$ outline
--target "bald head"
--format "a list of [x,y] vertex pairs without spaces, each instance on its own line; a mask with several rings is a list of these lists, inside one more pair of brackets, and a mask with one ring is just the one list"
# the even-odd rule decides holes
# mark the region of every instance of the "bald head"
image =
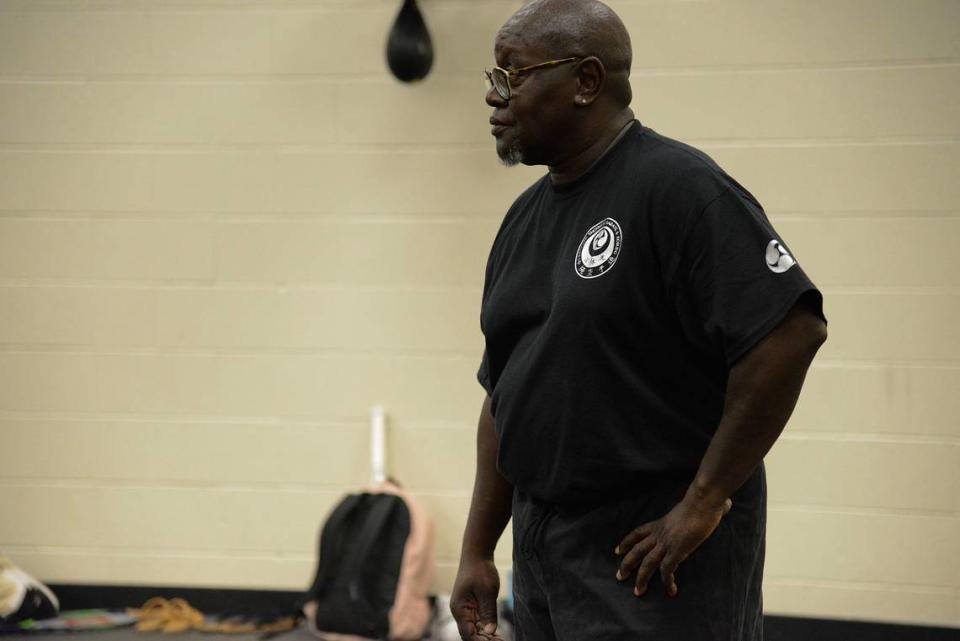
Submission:
[[515,13],[501,28],[501,34],[508,33],[551,59],[595,56],[601,61],[607,74],[605,91],[619,106],[626,107],[631,101],[629,75],[632,58],[632,52],[629,34],[619,17],[605,4],[596,0],[531,0]]

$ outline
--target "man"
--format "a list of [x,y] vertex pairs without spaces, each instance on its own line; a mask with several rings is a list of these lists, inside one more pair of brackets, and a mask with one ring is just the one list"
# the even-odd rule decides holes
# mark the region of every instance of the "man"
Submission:
[[820,295],[771,226],[755,198],[702,152],[662,136],[634,119],[630,107],[630,39],[621,21],[606,5],[590,0],[535,0],[511,17],[498,34],[487,96],[498,155],[507,164],[547,165],[549,173],[524,192],[506,214],[488,260],[481,315],[486,347],[478,377],[488,393],[478,423],[476,480],[451,607],[464,640],[496,638],[498,578],[492,554],[508,519],[513,518],[515,627],[519,641],[648,639],[694,641],[762,639],[761,585],[764,553],[766,491],[762,461],[791,414],[811,360],[827,336]]

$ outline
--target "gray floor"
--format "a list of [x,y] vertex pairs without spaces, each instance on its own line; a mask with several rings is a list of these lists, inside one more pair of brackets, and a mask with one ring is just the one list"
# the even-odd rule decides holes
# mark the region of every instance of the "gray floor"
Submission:
[[[137,632],[131,627],[117,629],[96,631],[42,632],[23,634],[0,635],[0,641],[55,641],[61,639],[75,641],[259,641],[259,633],[231,634],[221,634],[194,632],[189,632],[177,634],[166,634],[158,632],[144,633]],[[273,637],[272,641],[317,641],[316,637],[301,629],[296,630]]]

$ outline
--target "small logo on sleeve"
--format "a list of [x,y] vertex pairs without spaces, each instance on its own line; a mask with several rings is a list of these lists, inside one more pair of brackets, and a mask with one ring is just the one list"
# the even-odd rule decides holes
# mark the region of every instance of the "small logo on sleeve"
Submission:
[[784,273],[797,263],[795,260],[782,244],[776,240],[771,240],[766,248],[765,255],[765,261],[768,268],[775,273]]
[[622,232],[619,224],[613,218],[607,218],[592,226],[586,233],[577,250],[575,261],[575,270],[578,276],[585,279],[591,279],[601,276],[612,268],[616,261],[620,252],[622,241]]

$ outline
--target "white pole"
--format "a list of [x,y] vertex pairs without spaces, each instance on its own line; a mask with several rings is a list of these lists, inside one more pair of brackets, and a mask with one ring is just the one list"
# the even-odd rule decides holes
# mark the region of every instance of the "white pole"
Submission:
[[371,457],[372,479],[373,484],[376,485],[383,483],[386,477],[385,471],[386,465],[386,417],[385,412],[382,406],[374,406],[371,410]]

